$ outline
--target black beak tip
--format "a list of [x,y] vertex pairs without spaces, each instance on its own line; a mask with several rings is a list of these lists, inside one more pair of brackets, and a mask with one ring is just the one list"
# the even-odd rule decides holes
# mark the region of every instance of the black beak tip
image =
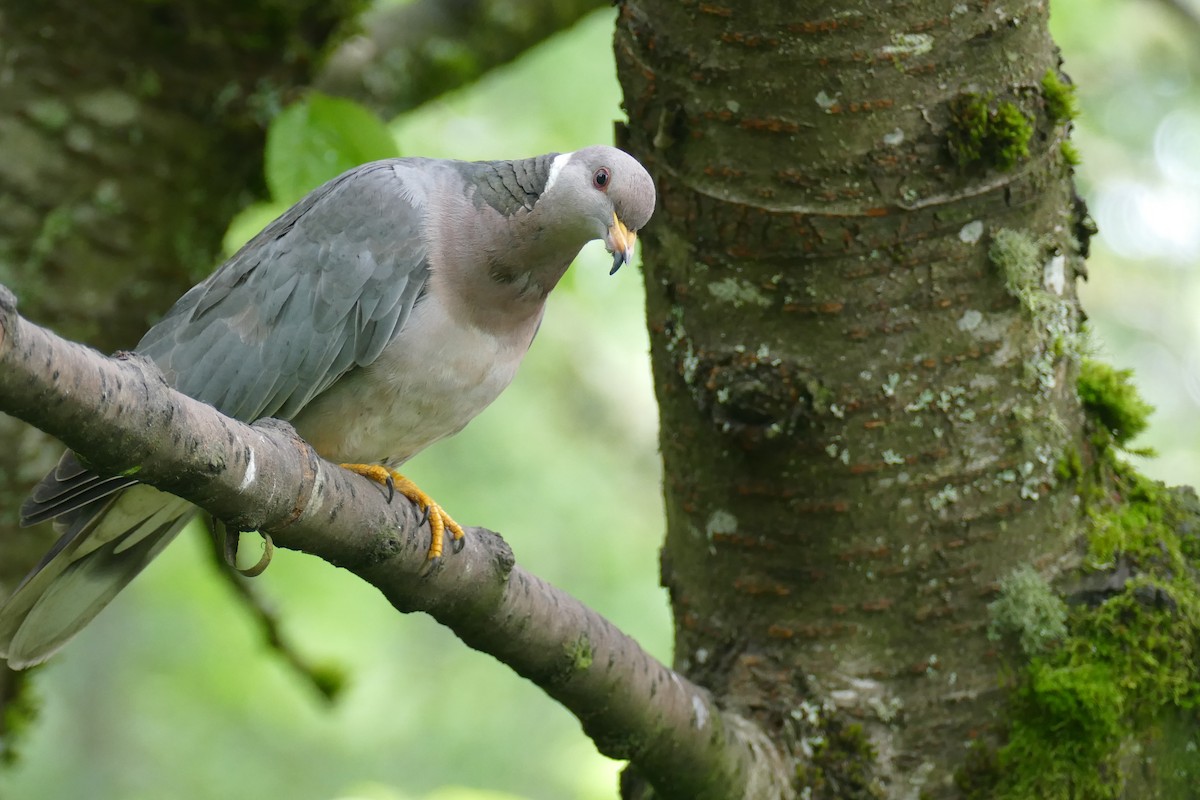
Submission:
[[609,275],[615,275],[616,273],[625,262],[625,255],[619,251],[613,252],[613,265],[610,271]]

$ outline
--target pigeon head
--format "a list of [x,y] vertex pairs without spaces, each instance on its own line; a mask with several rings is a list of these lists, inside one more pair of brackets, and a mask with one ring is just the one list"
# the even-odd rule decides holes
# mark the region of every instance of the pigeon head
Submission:
[[552,197],[583,226],[589,239],[602,239],[613,258],[612,274],[632,258],[638,232],[653,214],[656,195],[651,177],[641,164],[625,152],[609,146],[592,146],[555,157],[543,197]]

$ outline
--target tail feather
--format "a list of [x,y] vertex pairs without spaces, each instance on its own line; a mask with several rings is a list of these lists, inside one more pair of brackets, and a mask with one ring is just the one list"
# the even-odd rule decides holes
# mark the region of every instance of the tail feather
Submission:
[[136,480],[125,476],[103,477],[91,471],[80,463],[77,456],[72,451],[66,451],[55,468],[37,484],[21,507],[20,512],[22,526],[28,526],[59,517],[134,484]]
[[46,660],[89,622],[177,535],[196,513],[195,508],[183,500],[144,485],[137,485],[116,496],[93,501],[86,507],[75,510],[62,520],[66,531],[47,557],[36,567],[0,609],[0,656],[7,658],[10,668],[24,668]]
[[56,519],[53,527],[61,536],[32,570],[27,574],[18,587],[18,591],[57,557],[63,551],[69,549],[73,552],[79,548],[86,537],[119,496],[110,496],[72,510]]

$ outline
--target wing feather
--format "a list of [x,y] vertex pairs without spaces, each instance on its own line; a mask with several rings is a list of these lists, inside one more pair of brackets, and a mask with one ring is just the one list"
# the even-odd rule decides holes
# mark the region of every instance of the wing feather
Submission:
[[257,236],[203,284],[192,290],[147,334],[138,348],[170,372],[177,389],[249,421],[271,413],[288,418],[348,370],[371,363],[398,332],[428,276],[420,194],[403,185],[391,162],[378,162],[355,169],[314,192]]
[[[289,419],[350,370],[370,364],[400,333],[425,286],[429,270],[423,230],[424,201],[434,178],[414,163],[395,159],[357,167],[312,192],[248,243],[210,277],[186,293],[144,337],[136,349],[156,362],[174,388],[244,422],[271,415]],[[16,667],[43,661],[102,609],[184,526],[195,511],[186,503],[121,476],[104,477],[90,471],[69,451],[20,509],[24,525],[53,518],[64,535],[0,610],[0,652]]]
[[[154,360],[175,388],[246,422],[268,415],[289,419],[349,370],[372,363],[401,331],[428,278],[426,243],[421,235],[424,196],[429,187],[401,179],[415,171],[395,168],[404,162],[391,160],[361,166],[313,191],[248,243],[209,278],[187,292],[143,338],[137,349]],[[98,477],[69,455],[39,484],[21,511],[26,525],[52,518],[133,484],[130,479]]]

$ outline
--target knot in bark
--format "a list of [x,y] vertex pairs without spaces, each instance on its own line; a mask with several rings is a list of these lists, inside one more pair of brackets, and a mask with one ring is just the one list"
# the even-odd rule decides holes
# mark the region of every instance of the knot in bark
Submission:
[[808,371],[790,360],[760,354],[741,352],[726,352],[703,359],[698,373],[697,394],[701,407],[710,417],[717,430],[736,437],[744,447],[755,448],[777,439],[785,439],[794,434],[810,413],[813,400]]

